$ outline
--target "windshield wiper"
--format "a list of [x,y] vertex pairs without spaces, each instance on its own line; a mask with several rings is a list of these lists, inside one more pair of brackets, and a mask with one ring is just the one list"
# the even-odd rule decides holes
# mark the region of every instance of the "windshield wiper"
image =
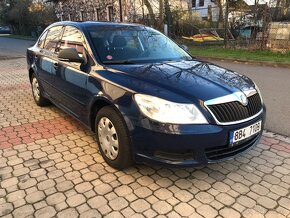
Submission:
[[103,61],[104,64],[135,64],[137,63],[133,61],[129,59],[130,60],[116,60],[110,61],[112,60],[107,61]]

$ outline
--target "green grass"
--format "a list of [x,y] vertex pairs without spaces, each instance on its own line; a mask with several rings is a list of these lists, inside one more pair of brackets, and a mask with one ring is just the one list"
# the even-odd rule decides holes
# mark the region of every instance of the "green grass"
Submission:
[[29,40],[34,41],[38,39],[30,36],[16,35],[3,34],[2,36],[0,33],[0,37],[12,38],[16,39]]
[[226,49],[220,46],[208,46],[203,47],[199,46],[189,46],[189,51],[193,56],[198,57],[220,58],[237,60],[248,61],[269,62],[277,63],[290,64],[290,52],[284,54],[276,52],[268,51],[252,50],[254,51],[239,49]]

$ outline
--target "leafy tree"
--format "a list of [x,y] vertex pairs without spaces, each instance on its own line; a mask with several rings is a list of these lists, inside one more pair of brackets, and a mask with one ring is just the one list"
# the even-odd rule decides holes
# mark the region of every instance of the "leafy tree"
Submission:
[[10,26],[15,34],[30,35],[33,33],[39,35],[41,30],[45,28],[48,25],[56,20],[53,8],[54,7],[50,4],[43,3],[42,1],[28,0],[2,0],[0,3],[0,20],[2,24],[5,24]]

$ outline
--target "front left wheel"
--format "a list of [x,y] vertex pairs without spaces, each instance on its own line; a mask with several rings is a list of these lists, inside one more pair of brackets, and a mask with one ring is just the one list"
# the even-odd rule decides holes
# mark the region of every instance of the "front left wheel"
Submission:
[[116,169],[123,169],[128,167],[133,164],[132,152],[130,140],[126,125],[123,119],[115,109],[109,106],[105,106],[98,112],[95,121],[95,127],[97,139],[97,142],[99,146],[100,152],[107,164]]

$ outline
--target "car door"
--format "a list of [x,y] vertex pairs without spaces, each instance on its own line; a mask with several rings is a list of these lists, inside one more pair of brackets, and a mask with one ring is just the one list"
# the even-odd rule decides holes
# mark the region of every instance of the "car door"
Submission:
[[54,95],[58,96],[58,101],[61,106],[73,115],[82,121],[87,123],[86,118],[87,118],[86,114],[87,106],[89,102],[90,94],[87,89],[87,84],[91,67],[92,61],[88,54],[82,33],[76,28],[71,26],[66,26],[64,30],[63,34],[58,50],[59,51],[66,48],[75,48],[80,56],[84,58],[84,63],[78,63],[58,60],[58,69],[53,77]]
[[55,51],[61,37],[63,26],[55,26],[46,31],[41,37],[38,43],[38,50],[36,56],[36,63],[38,76],[42,86],[45,92],[52,97],[52,74],[55,74],[55,68],[57,64],[57,57]]

